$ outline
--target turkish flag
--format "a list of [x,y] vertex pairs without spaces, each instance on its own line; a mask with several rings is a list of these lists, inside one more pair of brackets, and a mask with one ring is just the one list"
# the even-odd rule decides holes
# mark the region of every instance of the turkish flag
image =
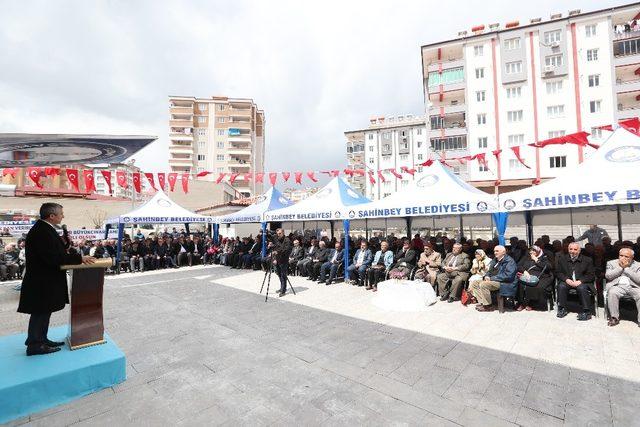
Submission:
[[308,171],[307,174],[308,178],[315,183],[319,182],[318,181],[313,171]]
[[330,172],[330,176],[334,177],[338,177],[340,173],[340,171],[338,170],[331,170]]
[[488,164],[485,157],[486,153],[480,153],[476,155],[476,159],[478,160],[479,164],[483,165],[488,171]]
[[219,173],[219,175],[216,180],[215,183],[218,184],[222,181],[223,178],[225,177],[226,173]]
[[346,167],[343,171],[345,175],[350,176],[348,177],[353,177],[354,173],[354,170],[347,168]]
[[203,177],[208,175],[212,173],[213,172],[206,171],[202,171],[196,174],[197,177]]
[[134,172],[132,175],[132,179],[134,188],[137,193],[141,193],[141,177],[139,172]]
[[386,180],[383,174],[383,171],[379,170],[377,174],[379,179],[380,179],[380,181],[384,183],[385,181],[386,183]]
[[302,178],[302,172],[295,172],[295,181],[297,184],[301,184]]
[[116,171],[116,176],[117,184],[121,187],[126,189],[128,186],[126,172],[121,170],[117,170],[119,171]]
[[433,164],[433,160],[431,159],[429,159],[419,165],[422,166],[429,167]]
[[79,192],[78,170],[79,169],[66,169],[66,174],[67,178],[71,185],[75,188],[76,192]]
[[290,177],[290,172],[282,172],[282,176],[284,181],[287,182]]
[[170,191],[173,192],[174,190],[177,179],[177,173],[168,173],[167,178],[170,187]]
[[273,172],[269,173],[269,179],[272,186],[275,186],[277,179],[277,174],[276,172]]
[[232,184],[233,184],[239,175],[239,173],[231,173],[229,179],[229,183]]
[[164,191],[165,189],[165,173],[157,173],[157,177],[160,188]]
[[111,172],[112,171],[105,170],[101,170],[101,173],[107,184],[109,189],[109,194],[112,194]]
[[394,175],[397,179],[402,179],[402,175],[395,170],[396,169],[391,168],[387,170]]
[[521,146],[513,146],[515,147],[510,147],[518,161],[524,166],[529,169],[531,168],[524,162],[524,161],[521,156],[520,151]]
[[364,176],[365,176],[365,172],[364,169],[356,169],[353,171],[355,175]]
[[183,173],[182,176],[182,188],[184,193],[187,194],[188,192],[188,188],[189,174],[187,173]]
[[153,173],[144,173],[145,176],[152,187],[153,189],[157,191],[156,184],[155,186],[155,181],[153,175]]
[[264,173],[256,173],[255,175],[255,179],[256,183],[263,183],[263,181]]
[[90,193],[95,191],[96,190],[95,186],[94,171],[90,169],[89,170],[85,169],[81,172],[83,172],[84,183],[85,187],[85,191]]
[[253,175],[252,173],[246,173],[243,175],[243,179],[248,182],[246,183],[248,184],[251,179],[252,179]]
[[17,172],[17,168],[4,168],[2,172],[2,176],[11,175],[13,179],[14,177],[15,179]]
[[60,174],[60,168],[58,167],[45,167],[44,170],[46,177],[58,175]]
[[403,166],[399,169],[404,172],[411,175],[412,176],[414,176],[416,169],[412,168],[410,169],[407,167],[405,166]]
[[374,179],[373,173],[372,171],[368,171],[369,180],[371,184],[375,184],[376,182],[375,177]]
[[27,170],[29,178],[34,182],[37,187],[42,189],[43,187],[40,182],[40,177],[42,172],[42,168],[38,167],[28,167]]

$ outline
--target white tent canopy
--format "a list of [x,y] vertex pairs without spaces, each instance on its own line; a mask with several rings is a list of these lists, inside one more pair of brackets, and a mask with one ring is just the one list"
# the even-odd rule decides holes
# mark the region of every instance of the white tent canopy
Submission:
[[640,202],[640,138],[620,127],[602,144],[600,148],[581,164],[568,170],[563,174],[550,181],[524,189],[503,194],[499,198],[501,211],[520,211],[614,205],[621,204],[634,204]]
[[132,224],[136,223],[149,224],[170,224],[193,223],[207,223],[211,222],[212,218],[194,213],[174,203],[163,191],[159,190],[150,200],[143,205],[132,211],[107,220],[105,224]]
[[414,181],[406,188],[383,199],[358,206],[355,213],[355,218],[376,218],[426,216],[435,216],[490,213],[497,210],[497,201],[495,197],[472,186],[459,178],[436,160],[432,165],[416,176]]
[[292,205],[293,204],[290,200],[283,196],[281,192],[274,187],[273,187],[257,198],[256,202],[234,213],[218,217],[213,220],[217,223],[225,224],[242,223],[254,223],[261,222],[265,212],[272,210],[284,208]]
[[326,186],[312,196],[286,208],[267,211],[264,215],[264,221],[317,221],[321,220],[328,221],[354,218],[355,213],[355,208],[359,205],[369,202],[369,199],[359,194],[345,181],[341,177],[336,177],[329,182]]

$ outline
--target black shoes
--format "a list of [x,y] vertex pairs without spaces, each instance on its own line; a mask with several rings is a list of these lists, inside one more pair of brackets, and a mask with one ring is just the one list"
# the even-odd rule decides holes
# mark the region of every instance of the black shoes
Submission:
[[333,283],[330,281],[328,281],[324,284],[327,286],[331,285]]
[[46,345],[50,347],[60,347],[64,345],[66,343],[62,342],[59,342],[51,341],[47,339],[45,342]]
[[442,295],[440,298],[441,301],[445,301],[448,300],[449,296],[448,298],[448,295],[444,294],[446,295]]
[[588,312],[583,312],[579,314],[578,315],[577,320],[582,321],[586,321],[591,319],[591,314]]
[[27,347],[26,354],[27,356],[40,355],[48,354],[60,351],[60,347],[51,347],[45,344],[40,344],[42,345],[29,346]]
[[566,315],[567,317],[568,312],[565,308],[561,307],[558,307],[557,316],[559,318],[564,318]]
[[287,292],[282,292],[281,290],[278,294],[278,296],[279,298],[284,296],[286,293]]
[[452,303],[456,301],[458,301],[458,299],[456,298],[450,297],[447,301],[448,303]]

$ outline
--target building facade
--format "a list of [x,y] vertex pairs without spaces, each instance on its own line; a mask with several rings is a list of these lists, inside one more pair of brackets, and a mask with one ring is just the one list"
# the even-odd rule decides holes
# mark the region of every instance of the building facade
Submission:
[[169,165],[172,172],[196,174],[205,171],[214,172],[197,180],[214,181],[220,173],[238,174],[233,186],[242,196],[249,197],[263,192],[263,184],[251,179],[245,179],[244,174],[264,172],[265,149],[265,115],[251,99],[221,97],[199,98],[184,96],[170,96],[169,101],[170,106],[169,133]]
[[[547,20],[536,18],[525,24],[514,21],[506,24],[479,25],[468,31],[460,32],[456,39],[426,45],[421,48],[429,150],[449,158],[487,152],[487,168],[474,161],[460,167],[460,175],[473,184],[488,191],[509,191],[556,176],[566,168],[581,162],[593,152],[592,148],[573,145],[548,146],[542,149],[528,147],[530,143],[580,131],[591,133],[590,142],[597,144],[602,143],[602,132],[597,127],[640,115],[640,28],[634,20],[640,18],[640,2],[606,10],[583,13],[575,9],[566,15],[554,14]],[[521,156],[529,168],[522,165],[510,148],[520,146]],[[499,159],[490,153],[495,150],[501,150]]]

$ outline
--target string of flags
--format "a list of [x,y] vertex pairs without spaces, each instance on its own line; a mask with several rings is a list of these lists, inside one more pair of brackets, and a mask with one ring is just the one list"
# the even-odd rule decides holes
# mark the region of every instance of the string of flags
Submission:
[[[488,171],[489,169],[487,156],[492,154],[498,161],[504,150],[499,149],[470,155],[450,158],[430,159],[412,166],[402,166],[399,171],[393,168],[379,170],[351,169],[350,168],[318,171],[291,171],[273,172],[219,173],[214,181],[218,185],[226,179],[230,185],[240,178],[247,182],[253,180],[257,183],[264,183],[265,176],[271,185],[276,185],[279,177],[283,183],[289,182],[292,176],[295,184],[301,185],[304,177],[314,183],[318,182],[317,174],[323,174],[330,177],[347,176],[351,178],[355,176],[366,176],[371,184],[388,182],[385,174],[390,174],[396,179],[402,179],[404,173],[413,177],[418,167],[430,167],[436,160],[448,167],[452,167],[454,162],[462,165],[475,160]],[[65,168],[53,167],[26,167],[28,177],[39,188],[44,188],[40,180],[44,177],[58,176],[64,173],[71,186],[76,192],[80,192],[80,175],[83,180],[85,193],[96,192],[94,173],[99,170],[109,189],[109,193],[113,194],[113,175],[111,170]],[[174,191],[178,180],[181,181],[182,191],[186,194],[189,190],[189,180],[194,178],[192,174],[173,172],[169,173],[131,172],[131,179],[135,192],[142,193],[142,176],[144,176],[154,190]],[[542,148],[553,145],[573,144],[584,147],[588,146],[596,149],[600,147],[588,141],[589,132],[578,132],[525,145],[534,148]],[[618,122],[618,126],[640,136],[640,119],[634,118]],[[128,172],[118,169],[115,173],[115,184],[126,190],[129,185]],[[525,168],[531,168],[522,157],[521,146],[514,146],[508,148]],[[18,173],[19,168],[3,168],[2,177],[9,175],[15,178]],[[214,173],[209,171],[202,171],[195,174],[195,177],[204,177]],[[613,131],[613,125],[599,126],[598,129]]]

